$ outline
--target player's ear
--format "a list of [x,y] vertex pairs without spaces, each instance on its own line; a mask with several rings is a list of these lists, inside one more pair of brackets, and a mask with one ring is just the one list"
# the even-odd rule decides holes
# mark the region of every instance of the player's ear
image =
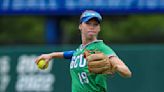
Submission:
[[81,30],[81,24],[79,24],[79,30]]
[[98,28],[98,32],[102,31],[100,29],[100,25]]

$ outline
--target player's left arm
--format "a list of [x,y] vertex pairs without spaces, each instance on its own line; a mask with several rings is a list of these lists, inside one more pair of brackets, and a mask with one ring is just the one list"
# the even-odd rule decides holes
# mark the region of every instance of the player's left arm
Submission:
[[109,61],[110,61],[113,67],[112,70],[118,73],[120,74],[118,75],[121,75],[123,77],[128,78],[132,76],[132,74],[130,70],[124,62],[116,56],[111,56],[110,58],[109,56]]
[[56,58],[60,58],[71,59],[73,55],[73,53],[76,51],[73,50],[69,50],[71,51],[58,52],[54,52],[46,54],[43,54],[37,57],[35,61],[35,62],[37,65],[39,61],[43,59],[44,59],[47,64],[48,64],[51,59]]

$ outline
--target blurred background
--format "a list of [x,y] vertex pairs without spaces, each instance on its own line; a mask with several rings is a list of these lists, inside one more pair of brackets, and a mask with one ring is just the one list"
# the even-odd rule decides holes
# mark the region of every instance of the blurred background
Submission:
[[103,21],[101,24],[101,31],[98,39],[103,39],[105,43],[112,47],[113,49],[124,62],[128,65],[134,75],[129,79],[125,79],[116,74],[114,77],[109,77],[108,84],[108,92],[164,92],[164,78],[163,80],[164,75],[163,70],[164,72],[164,53],[164,0],[1,0],[0,3],[0,92],[71,92],[71,78],[69,72],[69,60],[61,59],[54,59],[51,63],[47,70],[38,70],[34,62],[35,58],[39,55],[43,53],[48,53],[56,51],[60,51],[71,50],[76,49],[81,42],[80,32],[78,29],[79,22],[79,18],[82,12],[87,9],[91,9],[100,12],[103,17]]

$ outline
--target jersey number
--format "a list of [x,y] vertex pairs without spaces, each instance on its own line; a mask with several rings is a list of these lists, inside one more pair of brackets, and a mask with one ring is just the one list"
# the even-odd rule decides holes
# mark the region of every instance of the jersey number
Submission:
[[88,83],[89,83],[89,82],[86,72],[80,72],[82,73],[78,73],[78,74],[81,84]]

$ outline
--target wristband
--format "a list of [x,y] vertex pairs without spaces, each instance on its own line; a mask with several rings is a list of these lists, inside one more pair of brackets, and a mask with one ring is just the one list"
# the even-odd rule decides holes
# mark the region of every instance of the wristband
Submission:
[[76,51],[72,50],[70,51],[64,51],[63,55],[65,59],[71,59],[73,55],[73,53]]

